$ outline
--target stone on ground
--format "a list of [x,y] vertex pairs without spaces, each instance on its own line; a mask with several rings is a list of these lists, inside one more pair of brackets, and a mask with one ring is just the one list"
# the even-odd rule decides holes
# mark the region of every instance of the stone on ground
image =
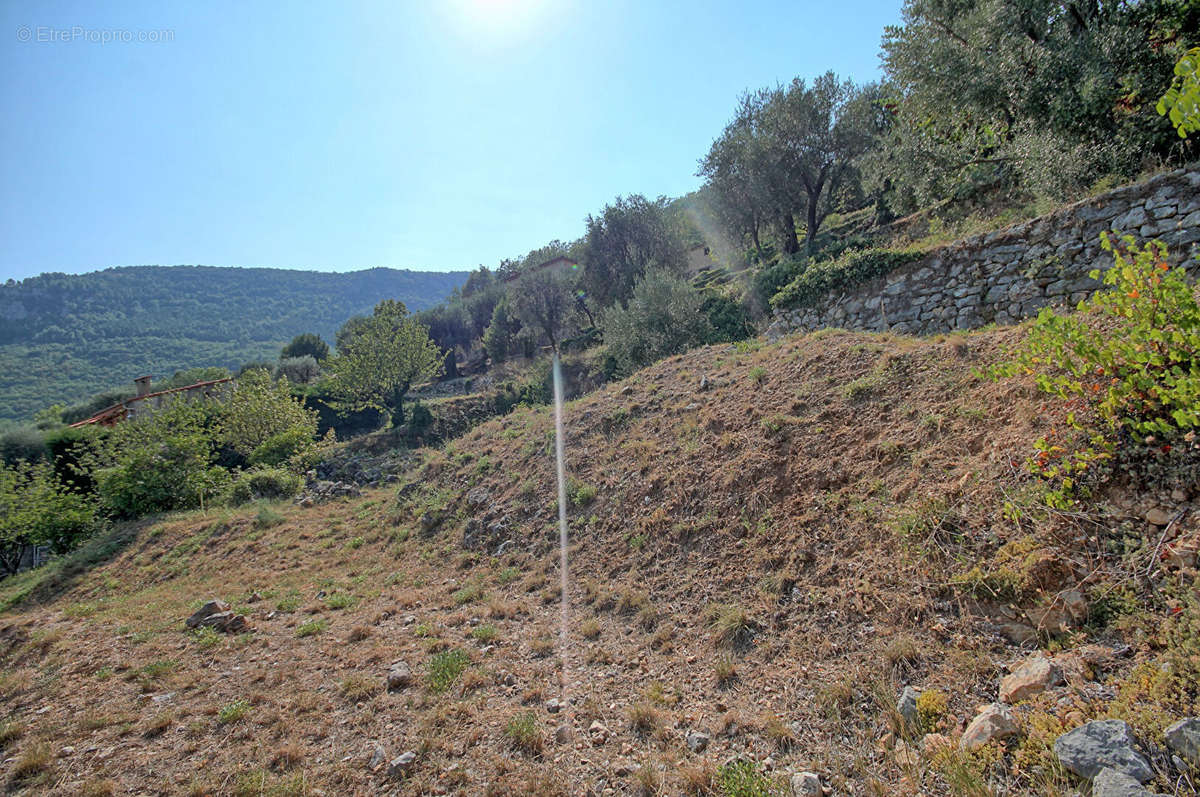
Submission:
[[1009,737],[1018,733],[1017,723],[1009,707],[1000,703],[993,703],[980,712],[967,727],[959,743],[961,749],[968,752],[975,752],[993,741]]
[[999,696],[1001,702],[1012,704],[1029,698],[1063,682],[1062,673],[1058,665],[1041,655],[1026,660],[1000,681]]
[[1169,747],[1183,759],[1196,767],[1200,767],[1200,717],[1189,717],[1178,721],[1167,728],[1165,732],[1165,738]]
[[1072,772],[1089,780],[1094,779],[1104,768],[1111,768],[1128,775],[1143,783],[1150,780],[1154,776],[1149,764],[1137,750],[1130,726],[1125,721],[1109,719],[1089,722],[1058,737],[1055,742],[1053,748],[1063,766]]
[[793,774],[790,780],[790,784],[792,797],[821,797],[823,794],[823,789],[820,778],[816,773],[806,771]]

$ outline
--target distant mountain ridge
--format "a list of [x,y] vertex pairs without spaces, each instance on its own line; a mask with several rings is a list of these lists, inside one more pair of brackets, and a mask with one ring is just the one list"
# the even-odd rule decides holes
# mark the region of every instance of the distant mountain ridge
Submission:
[[145,372],[163,376],[183,368],[212,365],[235,367],[244,361],[276,356],[279,346],[301,332],[316,332],[331,342],[336,329],[352,315],[367,313],[382,299],[400,299],[414,312],[436,305],[466,280],[467,272],[430,272],[380,268],[341,273],[281,269],[192,266],[137,266],[112,268],[80,275],[52,273],[0,285],[0,421],[25,419],[45,405],[76,402],[97,391],[122,384]]

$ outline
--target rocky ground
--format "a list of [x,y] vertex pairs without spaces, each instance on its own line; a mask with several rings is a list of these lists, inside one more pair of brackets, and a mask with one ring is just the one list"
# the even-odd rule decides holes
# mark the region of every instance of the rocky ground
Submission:
[[1114,487],[1079,512],[1049,511],[1021,465],[1034,440],[1062,417],[1026,383],[992,383],[975,376],[1019,330],[928,340],[832,332],[688,352],[567,404],[570,538],[567,645],[562,646],[552,422],[549,408],[524,409],[481,425],[437,450],[364,452],[353,466],[378,478],[323,477],[354,489],[290,504],[186,514],[127,528],[48,568],[0,584],[1,777],[11,792],[67,794],[1074,794],[1193,793],[1196,781],[1200,635],[1195,554],[1198,530],[1192,493]]

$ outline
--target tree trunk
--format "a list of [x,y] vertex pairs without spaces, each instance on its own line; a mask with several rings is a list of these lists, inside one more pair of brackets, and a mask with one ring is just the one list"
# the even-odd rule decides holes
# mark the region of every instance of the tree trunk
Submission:
[[794,217],[792,213],[789,212],[783,215],[781,222],[783,229],[781,230],[782,236],[783,250],[784,254],[790,255],[799,252],[800,248],[798,239],[796,233]]
[[751,236],[758,258],[759,263],[764,262],[765,258],[764,252],[760,240],[758,225],[754,224],[751,230]]
[[811,255],[813,251],[815,239],[818,231],[819,225],[817,210],[817,204],[818,200],[810,197],[807,210],[807,225],[805,247],[807,254]]

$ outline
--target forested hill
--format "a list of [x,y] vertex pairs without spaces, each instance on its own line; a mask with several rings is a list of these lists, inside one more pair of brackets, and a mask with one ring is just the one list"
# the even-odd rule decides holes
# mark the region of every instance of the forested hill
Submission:
[[436,273],[380,268],[341,274],[278,269],[189,266],[114,268],[82,275],[49,274],[0,285],[0,421],[23,419],[51,403],[76,401],[104,388],[121,385],[144,372],[162,376],[187,367],[213,365],[234,367],[247,360],[276,356],[280,346],[296,334],[315,331],[331,341],[336,328],[352,315],[367,312],[384,298],[400,299],[414,312],[441,302],[466,279],[465,272]]

